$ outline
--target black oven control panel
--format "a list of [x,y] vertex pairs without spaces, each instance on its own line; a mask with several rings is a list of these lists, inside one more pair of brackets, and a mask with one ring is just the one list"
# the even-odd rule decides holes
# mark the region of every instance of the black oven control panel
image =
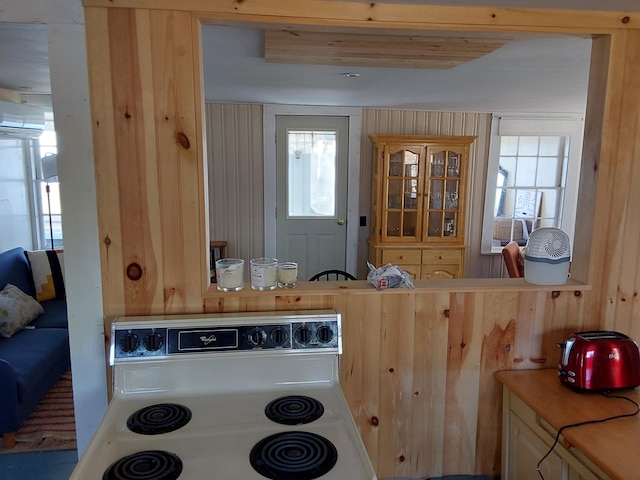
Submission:
[[307,321],[276,323],[261,323],[242,325],[219,325],[211,326],[203,325],[191,326],[147,327],[133,326],[129,328],[124,324],[117,325],[114,331],[112,347],[113,358],[121,359],[163,357],[186,354],[243,352],[248,353],[255,351],[291,352],[324,350],[341,351],[341,334],[339,318]]

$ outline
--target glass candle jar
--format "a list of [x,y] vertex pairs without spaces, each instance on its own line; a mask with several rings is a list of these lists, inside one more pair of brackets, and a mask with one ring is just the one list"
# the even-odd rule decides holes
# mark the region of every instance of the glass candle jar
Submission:
[[239,291],[243,289],[244,285],[244,260],[235,258],[226,258],[224,259],[220,259],[215,262],[216,273],[217,289],[224,292]]
[[282,288],[293,288],[297,285],[298,275],[298,264],[295,262],[284,262],[278,264],[278,286]]
[[277,271],[278,261],[276,258],[272,258],[260,257],[262,258],[250,259],[251,277],[251,287],[255,290],[274,290],[277,286]]

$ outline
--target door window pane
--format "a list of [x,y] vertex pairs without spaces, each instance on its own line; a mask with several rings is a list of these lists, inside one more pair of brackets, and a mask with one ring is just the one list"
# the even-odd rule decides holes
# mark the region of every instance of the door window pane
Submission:
[[288,217],[334,217],[336,210],[336,192],[335,188],[336,170],[336,153],[337,135],[335,131],[309,131],[289,130],[287,134],[288,156],[287,164],[288,180],[287,193]]

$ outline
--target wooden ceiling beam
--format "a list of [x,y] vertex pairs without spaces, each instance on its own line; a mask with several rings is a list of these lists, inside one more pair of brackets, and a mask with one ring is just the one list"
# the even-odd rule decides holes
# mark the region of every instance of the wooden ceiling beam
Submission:
[[509,38],[495,38],[474,35],[460,36],[437,35],[431,36],[367,35],[329,32],[291,31],[266,30],[265,35],[265,62],[272,63],[329,65],[421,69],[449,69],[492,52],[508,42]]

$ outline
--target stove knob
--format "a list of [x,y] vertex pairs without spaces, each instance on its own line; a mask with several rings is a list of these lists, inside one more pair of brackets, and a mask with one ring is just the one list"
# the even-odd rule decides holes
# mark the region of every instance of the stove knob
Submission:
[[295,335],[297,341],[303,344],[307,344],[311,339],[312,335],[311,329],[305,326],[302,326],[296,330]]
[[261,328],[256,328],[250,332],[248,336],[248,339],[251,344],[255,346],[262,346],[266,339],[266,332]]
[[140,343],[139,338],[136,334],[132,332],[128,332],[121,338],[120,342],[120,346],[123,352],[130,353],[134,351],[138,348]]
[[329,343],[333,338],[333,332],[330,327],[325,325],[326,326],[322,326],[317,329],[316,335],[318,339],[321,343]]
[[284,345],[288,338],[287,331],[282,327],[276,327],[271,331],[270,336],[271,340],[278,346]]
[[161,334],[157,332],[153,332],[145,336],[144,340],[144,344],[145,348],[149,351],[157,351],[162,347],[164,342]]

